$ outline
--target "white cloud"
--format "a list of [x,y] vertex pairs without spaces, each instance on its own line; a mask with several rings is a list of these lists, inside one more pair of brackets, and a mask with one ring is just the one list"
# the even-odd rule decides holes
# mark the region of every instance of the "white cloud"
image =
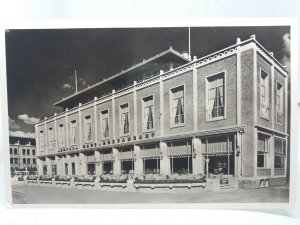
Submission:
[[35,138],[35,133],[20,131],[10,131],[9,134],[10,136],[19,137],[31,138]]
[[86,85],[87,82],[85,82],[87,81],[82,78],[79,78],[79,81],[83,84],[81,85]]
[[67,83],[63,84],[62,87],[63,89],[67,89],[71,88],[71,85]]
[[30,117],[26,114],[21,114],[23,115],[19,115],[18,118],[24,122],[25,124],[32,125],[39,121],[39,118],[31,117]]
[[290,72],[290,54],[291,50],[290,45],[290,35],[291,34],[287,33],[285,34],[284,34],[282,38],[283,42],[283,46],[284,46],[282,50],[282,51],[284,55],[282,59],[281,58],[281,63],[286,66],[287,66],[287,68]]
[[12,130],[16,130],[20,129],[20,125],[17,124],[16,121],[10,118],[9,119],[9,129]]

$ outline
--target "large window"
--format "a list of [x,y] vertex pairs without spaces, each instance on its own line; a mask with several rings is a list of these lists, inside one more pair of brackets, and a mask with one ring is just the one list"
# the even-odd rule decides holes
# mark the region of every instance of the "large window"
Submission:
[[285,167],[286,148],[286,144],[285,140],[277,138],[274,139],[275,153],[274,164],[274,168],[281,169]]
[[170,114],[171,122],[171,126],[176,126],[184,124],[185,120],[184,107],[185,107],[184,102],[184,86],[179,86],[181,87],[178,87],[171,89],[171,112],[170,110],[171,116]]
[[44,146],[44,132],[42,131],[40,131],[39,136],[39,140],[41,148],[42,147]]
[[22,149],[22,155],[26,155],[26,149]]
[[47,175],[47,166],[45,164],[43,167],[43,175]]
[[207,105],[206,103],[207,119],[208,121],[220,119],[224,118],[225,114],[225,100],[224,93],[225,95],[224,84],[224,73],[221,73],[216,75],[210,76],[207,79]]
[[10,148],[10,155],[14,154],[13,153],[12,148]]
[[84,132],[85,140],[86,144],[87,142],[91,142],[92,134],[92,123],[91,116],[86,116],[85,119],[85,125],[84,123],[85,128]]
[[267,156],[269,152],[269,136],[268,136],[264,134],[258,133],[258,137],[257,156],[257,167],[261,167],[262,168],[267,167]]
[[56,165],[52,165],[52,174],[53,176],[57,175],[57,166]]
[[260,73],[260,114],[262,118],[269,119],[269,75],[263,70],[261,70]]
[[129,134],[129,128],[130,130],[129,123],[129,109],[128,104],[125,104],[120,106],[120,116],[121,120],[120,127],[120,134],[123,135]]
[[35,156],[35,150],[33,148],[32,153],[32,155]]
[[275,101],[276,107],[276,123],[279,124],[283,124],[284,119],[284,115],[283,98],[283,85],[281,83],[277,82],[276,83],[276,103]]
[[14,155],[17,155],[18,153],[17,148],[14,148]]
[[59,125],[58,135],[59,137],[59,147],[64,147],[64,127],[62,123],[61,125]]
[[76,133],[77,129],[77,125],[76,120],[72,120],[74,121],[71,121],[70,128],[71,126],[71,135],[70,137],[71,141],[71,145],[76,145],[77,143],[76,135],[77,131]]
[[153,117],[153,96],[148,96],[150,97],[143,98],[143,129],[144,131],[151,130],[154,128]]
[[54,147],[54,137],[53,128],[49,128],[48,131],[48,137],[49,149],[53,149]]
[[101,129],[102,139],[106,139],[109,138],[109,117],[108,110],[104,110],[103,112],[102,110],[100,117],[101,125]]

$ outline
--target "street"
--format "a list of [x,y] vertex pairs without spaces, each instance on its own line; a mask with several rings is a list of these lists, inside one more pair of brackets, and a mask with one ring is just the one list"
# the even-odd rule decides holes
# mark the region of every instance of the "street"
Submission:
[[289,195],[289,189],[287,186],[266,188],[262,189],[238,189],[216,192],[206,192],[166,193],[148,193],[116,192],[92,190],[68,189],[60,189],[53,187],[44,187],[17,185],[13,185],[12,188],[13,204],[115,204],[138,203],[288,203]]

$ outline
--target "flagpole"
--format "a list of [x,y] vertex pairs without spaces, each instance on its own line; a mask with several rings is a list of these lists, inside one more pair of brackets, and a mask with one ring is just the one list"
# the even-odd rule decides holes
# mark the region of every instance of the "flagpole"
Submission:
[[188,30],[189,38],[189,58],[191,61],[191,54],[190,41],[190,25]]
[[75,68],[75,93],[79,92],[78,91],[77,86],[77,73]]

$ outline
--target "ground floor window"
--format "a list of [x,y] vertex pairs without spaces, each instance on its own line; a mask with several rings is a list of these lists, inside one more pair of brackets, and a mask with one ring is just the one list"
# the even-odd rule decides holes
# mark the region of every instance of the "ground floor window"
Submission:
[[144,158],[143,161],[143,168],[144,174],[159,174],[160,172],[160,158],[158,157],[154,158]]
[[275,138],[274,141],[275,154],[274,163],[274,168],[279,169],[283,169],[285,166],[286,148],[286,141],[283,139]]
[[111,161],[104,161],[103,164],[103,174],[112,174],[113,172],[113,162]]
[[68,175],[68,163],[65,163],[65,175]]
[[47,175],[47,166],[45,166],[47,165],[43,166],[43,175]]
[[57,175],[57,166],[56,165],[52,165],[52,174],[53,176]]
[[213,137],[203,138],[201,140],[201,147],[203,156],[205,159],[205,167],[206,173],[213,174],[222,174],[233,175],[235,170],[234,165],[234,158],[235,140],[235,136],[232,134],[228,135],[222,135]]
[[171,174],[176,174],[174,173],[181,174],[187,174],[192,173],[192,157],[189,155],[185,156],[176,156],[178,157],[171,156],[170,158]]
[[87,165],[88,175],[94,175],[95,173],[95,163],[88,163]]
[[75,162],[71,163],[72,171],[72,175],[75,175],[75,163],[73,163]]
[[257,167],[261,167],[262,168],[267,167],[267,155],[269,152],[269,140],[270,136],[260,133],[258,133],[257,151]]
[[133,174],[134,172],[134,160],[132,159],[128,160],[121,160],[121,173],[124,174]]

